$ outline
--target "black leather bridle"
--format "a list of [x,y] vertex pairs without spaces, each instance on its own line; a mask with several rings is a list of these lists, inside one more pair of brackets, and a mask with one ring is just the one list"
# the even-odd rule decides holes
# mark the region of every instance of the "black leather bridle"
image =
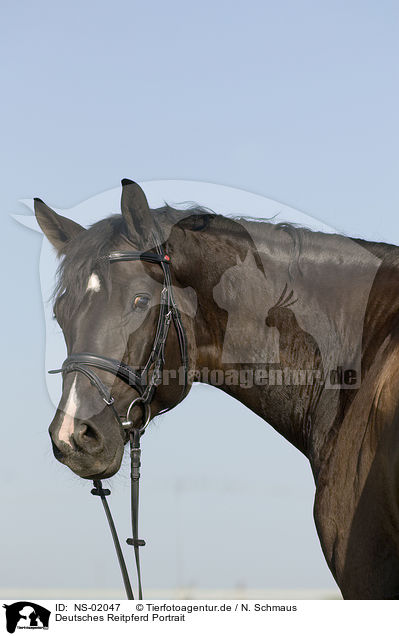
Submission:
[[[139,599],[142,599],[142,590],[139,551],[139,547],[145,545],[144,540],[138,538],[138,521],[140,462],[141,451],[140,440],[151,418],[151,402],[157,387],[161,383],[165,357],[165,348],[171,322],[175,325],[184,373],[184,382],[181,394],[177,402],[161,411],[162,414],[175,406],[184,398],[187,390],[188,360],[186,333],[174,298],[170,270],[170,258],[164,251],[158,238],[154,236],[156,252],[116,251],[112,252],[105,257],[111,263],[121,261],[143,261],[162,265],[164,283],[160,298],[160,308],[156,331],[151,352],[145,366],[139,371],[124,363],[104,356],[88,353],[74,353],[66,358],[61,368],[49,371],[49,374],[79,372],[85,375],[98,391],[105,403],[110,409],[124,432],[128,432],[130,441],[131,467],[131,513],[133,538],[126,540],[134,549],[138,581]],[[139,395],[132,400],[123,422],[117,410],[110,390],[93,370],[93,368],[109,372],[136,390]],[[127,569],[116,530],[106,498],[110,493],[110,489],[103,489],[101,480],[94,480],[91,493],[101,497],[111,532],[121,570],[128,600],[134,599]],[[140,404],[143,410],[143,418],[140,426],[135,426],[130,418],[131,410]]]

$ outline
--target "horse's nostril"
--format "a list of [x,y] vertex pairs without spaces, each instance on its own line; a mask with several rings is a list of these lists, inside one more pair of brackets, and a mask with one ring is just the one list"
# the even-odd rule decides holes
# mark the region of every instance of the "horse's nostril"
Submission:
[[84,449],[86,447],[102,447],[102,436],[93,424],[89,422],[85,421],[79,423],[75,425],[75,429],[73,434],[73,438],[77,446]]
[[82,433],[81,431],[82,436],[91,439],[97,439],[97,434],[92,426],[88,425],[90,424],[83,423],[82,426]]

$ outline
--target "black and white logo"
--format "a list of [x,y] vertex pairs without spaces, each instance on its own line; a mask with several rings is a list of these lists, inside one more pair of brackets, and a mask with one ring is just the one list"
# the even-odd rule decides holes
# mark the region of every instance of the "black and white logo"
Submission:
[[27,601],[20,601],[9,605],[5,604],[3,606],[6,611],[6,625],[8,633],[14,633],[16,629],[48,629],[50,616],[51,612],[47,609],[33,602]]

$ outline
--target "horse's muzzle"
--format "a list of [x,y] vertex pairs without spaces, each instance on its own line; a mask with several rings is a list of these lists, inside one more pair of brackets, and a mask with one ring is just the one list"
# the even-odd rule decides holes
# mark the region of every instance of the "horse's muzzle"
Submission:
[[66,436],[65,431],[60,437],[60,416],[58,412],[49,428],[49,432],[51,439],[55,458],[68,467],[80,477],[88,479],[97,479],[110,477],[118,471],[122,460],[125,440],[123,434],[119,427],[113,421],[107,428],[92,420],[74,420]]

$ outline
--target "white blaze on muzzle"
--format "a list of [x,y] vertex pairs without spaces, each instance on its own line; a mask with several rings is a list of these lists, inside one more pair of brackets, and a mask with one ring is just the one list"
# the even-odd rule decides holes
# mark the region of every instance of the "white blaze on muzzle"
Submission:
[[77,410],[78,410],[79,402],[76,389],[77,377],[75,377],[72,384],[67,400],[64,410],[64,416],[61,422],[61,425],[58,432],[58,439],[63,442],[73,447],[70,439],[74,430],[74,422]]

